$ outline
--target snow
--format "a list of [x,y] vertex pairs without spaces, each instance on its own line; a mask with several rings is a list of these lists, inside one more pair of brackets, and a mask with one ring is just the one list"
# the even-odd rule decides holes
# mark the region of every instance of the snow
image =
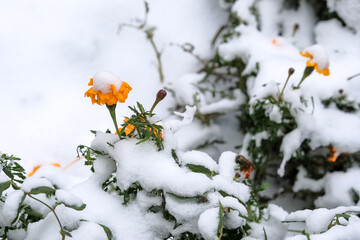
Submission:
[[180,157],[181,161],[184,165],[189,164],[191,164],[203,166],[210,170],[210,171],[219,172],[219,167],[215,161],[207,154],[204,152],[194,150],[183,153]]
[[0,184],[5,182],[9,181],[8,177],[4,175],[0,174]]
[[[212,185],[211,180],[204,175],[201,175],[197,173],[187,172],[183,169],[178,167],[176,163],[172,158],[171,154],[165,151],[159,153],[151,142],[146,142],[140,145],[136,145],[137,140],[129,139],[130,140],[121,141],[115,144],[115,151],[110,153],[117,162],[117,174],[116,174],[119,186],[122,189],[126,189],[131,186],[131,184],[138,182],[148,191],[155,189],[164,189],[165,191],[174,193],[181,196],[194,196],[201,195],[211,189]],[[196,181],[196,185],[192,184]]]
[[329,225],[329,224],[334,217],[333,213],[327,209],[323,208],[319,208],[317,209],[316,209],[310,213],[306,220],[306,225],[309,233],[317,233],[321,232],[326,231]]
[[10,226],[12,222],[17,216],[19,206],[24,196],[24,192],[20,190],[15,190],[15,191],[9,194],[6,199],[2,211],[3,217],[7,225]]
[[277,173],[281,176],[283,176],[285,172],[285,166],[287,162],[295,151],[301,144],[302,142],[305,138],[302,133],[299,129],[295,129],[286,135],[284,137],[281,145],[280,148],[284,155],[283,159]]
[[30,178],[26,178],[21,187],[21,191],[22,190],[25,192],[30,192],[32,189],[40,187],[46,187],[53,188],[53,187],[49,180],[45,179],[46,178],[31,177]]
[[359,32],[360,30],[358,23],[360,19],[359,15],[357,14],[360,10],[360,5],[359,1],[351,0],[352,1],[338,0],[327,0],[327,4],[328,8],[332,11],[336,11],[341,18],[342,19],[343,19],[348,27],[353,29]]
[[100,91],[104,94],[111,92],[111,85],[115,85],[114,86],[117,91],[119,91],[122,83],[121,79],[112,73],[113,72],[102,70],[104,71],[98,71],[93,77],[93,90],[96,91]]
[[235,175],[236,164],[235,160],[237,155],[235,153],[228,151],[222,153],[219,159],[219,171],[220,175],[227,179],[225,180],[231,181],[234,179]]
[[61,189],[57,190],[56,189],[55,195],[56,199],[60,202],[70,206],[81,207],[83,204],[82,200],[79,197],[72,193]]
[[200,232],[204,238],[206,240],[213,240],[218,239],[217,234],[218,227],[219,223],[219,207],[214,208],[208,209],[201,214],[198,223],[198,227]]

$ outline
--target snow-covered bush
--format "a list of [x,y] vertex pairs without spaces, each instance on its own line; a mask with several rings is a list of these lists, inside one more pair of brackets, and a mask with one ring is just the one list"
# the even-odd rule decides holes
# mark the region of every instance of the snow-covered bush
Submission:
[[[267,181],[272,182],[274,192],[268,191],[262,198],[268,200],[293,191],[293,187],[300,168],[306,169],[307,177],[316,181],[331,172],[344,171],[357,165],[360,160],[359,156],[360,146],[358,135],[359,123],[358,113],[360,102],[357,91],[359,85],[351,80],[357,77],[358,69],[353,67],[354,62],[359,63],[359,48],[353,49],[344,44],[359,41],[359,35],[353,32],[356,28],[350,23],[354,20],[351,16],[341,17],[352,6],[356,8],[358,4],[333,1],[286,1],[251,0],[247,1],[225,1],[229,14],[228,23],[221,28],[213,42],[215,46],[215,53],[212,59],[204,59],[195,54],[196,48],[187,51],[199,60],[200,69],[198,73],[182,76],[174,86],[173,90],[179,106],[190,104],[197,105],[196,117],[204,124],[214,129],[225,129],[227,123],[232,122],[231,128],[238,127],[241,142],[233,142],[234,134],[211,133],[207,134],[212,141],[211,148],[206,150],[214,155],[214,145],[220,148],[240,148],[240,154],[251,159],[257,170],[254,176],[255,184],[261,184]],[[299,197],[310,197],[314,200],[322,194],[321,190],[316,192],[302,191],[295,195]],[[198,142],[198,147],[208,146],[209,142],[205,136],[203,142]],[[232,119],[234,115],[238,118],[237,126]],[[343,37],[341,41],[336,41],[339,35]],[[334,32],[341,32],[336,37]]]
[[[227,151],[221,154],[218,162],[202,151],[179,151],[174,133],[184,125],[190,123],[195,113],[195,107],[188,107],[184,113],[176,113],[184,119],[173,119],[161,121],[153,112],[154,108],[166,95],[165,90],[160,90],[150,111],[146,111],[139,102],[136,107],[130,107],[134,114],[125,120],[119,130],[115,112],[117,102],[124,102],[131,87],[110,72],[103,71],[96,74],[89,84],[91,88],[84,94],[94,103],[107,106],[116,128],[116,134],[97,131],[96,136],[90,147],[79,146],[78,152],[85,157],[87,165],[92,165],[93,175],[84,182],[69,189],[61,189],[45,178],[40,178],[36,175],[26,178],[22,167],[13,160],[20,160],[3,154],[1,164],[2,168],[1,179],[2,201],[0,215],[0,223],[3,229],[2,236],[11,239],[56,239],[70,237],[77,239],[111,239],[228,239],[241,238],[249,234],[250,223],[261,221],[263,214],[263,206],[257,201],[256,192],[262,189],[252,189],[249,180],[253,167],[249,160],[233,152]],[[121,227],[117,224],[120,215]],[[42,194],[37,197],[32,195]]]

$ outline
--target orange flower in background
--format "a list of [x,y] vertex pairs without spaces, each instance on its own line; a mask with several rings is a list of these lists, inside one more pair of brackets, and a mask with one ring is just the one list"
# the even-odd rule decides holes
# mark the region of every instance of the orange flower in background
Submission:
[[324,75],[324,76],[328,76],[330,74],[329,69],[329,62],[327,54],[325,50],[322,46],[317,44],[307,48],[302,51],[300,51],[300,55],[309,59],[306,64],[309,67],[314,67],[317,72]]
[[[32,171],[28,174],[28,177],[30,177],[34,175],[38,170],[39,169],[43,166],[42,165],[38,165],[34,167]],[[50,163],[50,165],[60,168],[61,168],[61,165],[58,163]]]
[[331,146],[330,148],[329,146],[330,152],[330,157],[328,159],[329,162],[336,162],[337,158],[341,155],[340,154],[337,150],[337,149]]
[[253,164],[248,159],[241,155],[237,155],[235,160],[240,166],[240,170],[244,175],[245,179],[250,179],[251,174],[252,172],[255,168]]
[[[111,91],[107,93],[104,93],[100,90],[94,90],[93,87],[88,90],[85,94],[85,97],[90,97],[92,101],[92,104],[96,103],[100,105],[106,104],[111,106],[112,105],[116,104],[118,102],[125,102],[125,100],[128,96],[129,91],[132,90],[131,86],[127,83],[123,81],[122,80],[121,86],[119,91],[117,91],[115,86],[114,84],[110,84]],[[93,78],[91,78],[89,84],[87,85],[92,86],[93,86]]]

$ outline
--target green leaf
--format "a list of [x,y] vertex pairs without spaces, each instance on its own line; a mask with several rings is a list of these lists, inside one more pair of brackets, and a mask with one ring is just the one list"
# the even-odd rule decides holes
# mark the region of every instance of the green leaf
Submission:
[[162,211],[162,206],[158,206],[154,205],[150,207],[149,207],[148,211],[153,213],[157,213],[161,211]]
[[99,224],[104,230],[107,236],[108,240],[112,240],[113,239],[113,235],[111,231],[107,226],[100,224]]
[[141,113],[145,113],[145,110],[142,105],[138,102],[137,101],[137,105]]
[[202,196],[189,196],[191,197],[186,196],[182,196],[169,192],[167,192],[167,194],[175,198],[182,200],[197,199],[201,197]]
[[71,208],[75,210],[80,211],[86,208],[86,204],[82,204],[81,206],[69,205],[68,205],[64,203],[65,206],[69,208]]
[[10,181],[11,180],[4,182],[0,183],[0,197],[2,195],[3,191],[4,191],[9,188],[11,184]]
[[212,176],[217,175],[214,171],[211,171],[207,168],[203,166],[199,165],[191,164],[186,164],[187,167],[193,172],[202,173],[206,175],[210,178],[212,178]]
[[220,201],[219,202],[219,220],[217,233],[218,239],[219,240],[221,239],[223,232],[223,215],[224,217],[223,207]]
[[60,233],[65,239],[65,236],[72,237],[72,235],[67,231],[63,229],[62,230],[61,228]]
[[34,188],[28,193],[30,194],[34,194],[34,195],[43,193],[47,195],[54,195],[55,191],[56,190],[50,187],[45,186],[41,186],[39,187]]

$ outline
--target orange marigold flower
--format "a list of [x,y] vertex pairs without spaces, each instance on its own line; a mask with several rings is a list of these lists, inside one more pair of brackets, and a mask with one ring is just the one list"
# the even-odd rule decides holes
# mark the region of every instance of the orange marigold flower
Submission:
[[317,44],[310,47],[306,48],[302,51],[299,52],[301,56],[309,58],[309,59],[306,63],[308,67],[314,67],[317,72],[324,75],[324,76],[328,76],[330,74],[329,69],[329,63],[328,56],[325,49],[320,45]]
[[332,162],[336,162],[337,158],[341,155],[340,154],[337,150],[337,149],[333,147],[329,147],[330,151],[330,158],[329,156],[328,161]]
[[93,78],[90,79],[89,86],[94,86],[85,93],[85,97],[90,97],[92,101],[92,104],[96,103],[100,105],[106,104],[110,106],[115,104],[118,102],[125,102],[125,100],[128,96],[129,91],[132,89],[130,85],[123,81],[112,73],[107,71],[102,71],[95,74]]
[[[33,169],[28,175],[28,177],[30,177],[34,175],[37,171],[39,169],[43,166],[41,165],[36,165]],[[61,168],[61,165],[58,163],[50,163],[50,165],[60,168]]]
[[[126,136],[130,135],[131,132],[135,129],[134,125],[130,124],[128,124],[125,129],[124,131],[126,135]],[[130,118],[125,118],[124,122],[127,122],[129,119]],[[119,132],[121,132],[122,128],[119,128]],[[116,133],[115,133],[116,135],[118,134]]]

